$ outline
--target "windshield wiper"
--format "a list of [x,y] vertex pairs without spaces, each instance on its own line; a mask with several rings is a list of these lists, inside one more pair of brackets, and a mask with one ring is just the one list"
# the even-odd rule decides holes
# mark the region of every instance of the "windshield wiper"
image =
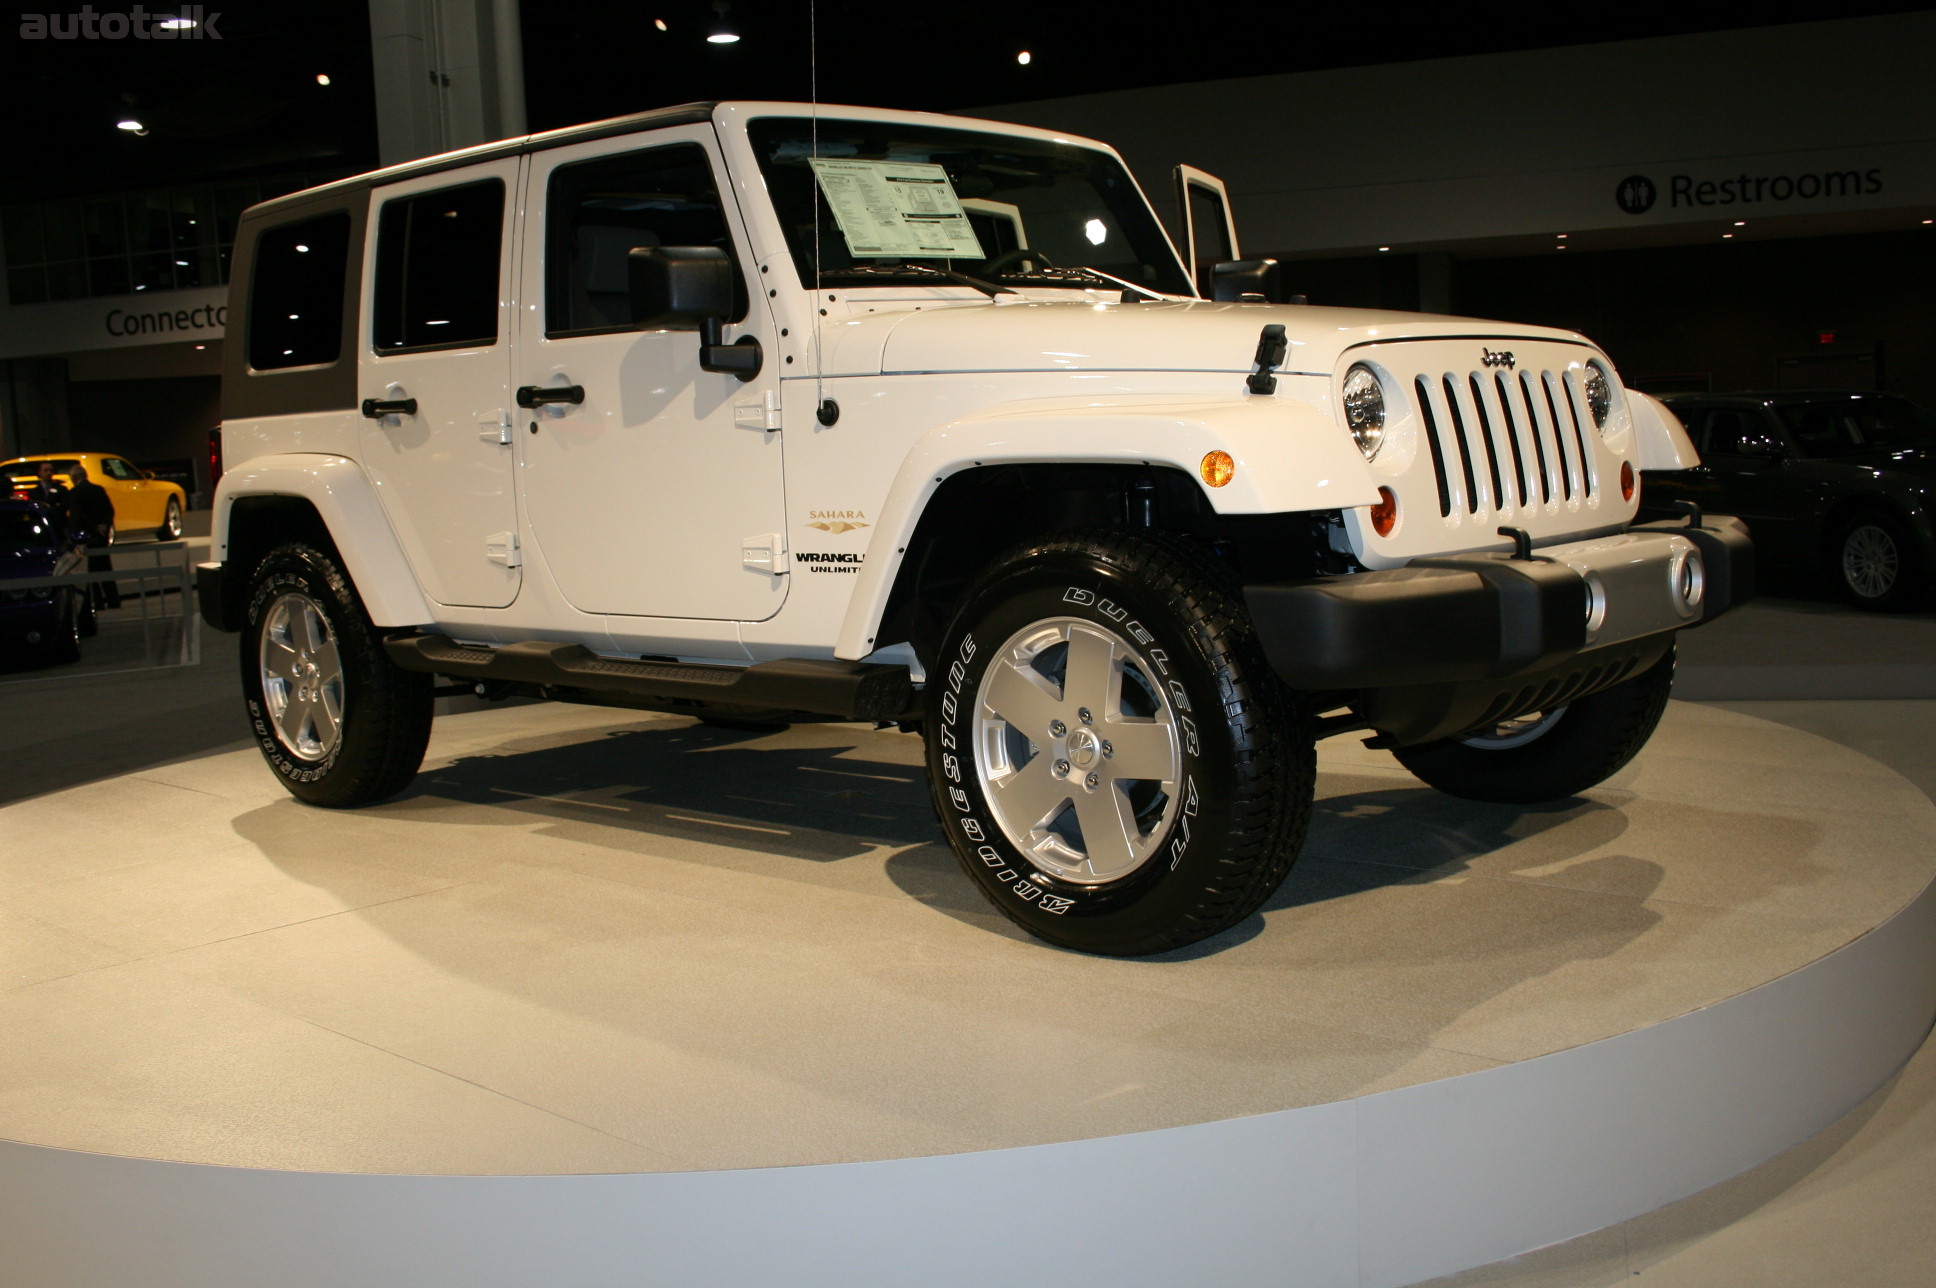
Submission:
[[845,269],[824,271],[819,275],[823,284],[830,279],[857,277],[887,277],[911,274],[917,275],[938,276],[983,292],[992,298],[998,295],[1018,293],[1012,288],[1003,286],[954,270],[937,268],[926,264],[910,263],[891,266],[857,266]]

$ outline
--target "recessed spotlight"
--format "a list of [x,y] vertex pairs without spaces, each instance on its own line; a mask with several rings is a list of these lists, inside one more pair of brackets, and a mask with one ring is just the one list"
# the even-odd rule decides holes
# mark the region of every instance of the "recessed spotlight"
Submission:
[[726,16],[729,6],[728,0],[713,0],[713,8],[717,17],[706,39],[709,43],[720,44],[738,43],[740,36],[727,20]]
[[331,77],[325,73],[320,73],[315,76],[315,81],[319,86],[328,87],[332,82]]
[[1391,248],[1388,246],[1379,246],[1377,249],[1380,253],[1389,252]]
[[1745,226],[1746,222],[1745,220],[1741,221],[1735,221],[1733,226],[1737,227],[1741,227]]
[[658,31],[665,32],[669,30],[667,23],[663,18],[654,18],[653,25]]
[[1732,233],[1722,234],[1723,239],[1731,239],[1736,235]]
[[1570,235],[1566,233],[1560,233],[1555,235],[1557,239],[1564,240]]
[[116,123],[118,129],[139,135],[145,135],[147,131],[142,122],[133,118],[123,118]]
[[1017,52],[1016,59],[1017,65],[1029,65],[1032,61],[1032,55],[1031,51],[1025,50]]

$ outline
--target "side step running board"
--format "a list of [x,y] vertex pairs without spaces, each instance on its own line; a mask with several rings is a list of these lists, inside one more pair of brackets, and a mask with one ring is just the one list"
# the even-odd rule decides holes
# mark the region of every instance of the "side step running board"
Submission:
[[408,634],[385,641],[390,658],[403,669],[462,678],[626,694],[640,698],[798,711],[857,719],[891,719],[908,715],[915,699],[907,667],[837,660],[781,659],[740,668],[690,663],[637,661],[602,657],[577,644],[530,640],[497,648],[467,647],[438,634]]

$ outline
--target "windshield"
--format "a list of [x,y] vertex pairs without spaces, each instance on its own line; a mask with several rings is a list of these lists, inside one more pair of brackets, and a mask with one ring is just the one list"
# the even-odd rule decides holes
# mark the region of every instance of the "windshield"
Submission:
[[54,547],[57,543],[54,525],[44,512],[24,509],[0,510],[0,553],[15,553],[29,549]]
[[1094,149],[1032,138],[940,128],[822,119],[816,129],[809,118],[773,117],[753,120],[747,130],[804,285],[813,288],[812,266],[818,254],[822,284],[940,284],[936,269],[1009,286],[1112,286],[1077,270],[1090,269],[1156,292],[1194,294],[1175,255],[1137,186],[1117,159]]
[[1936,418],[1905,400],[1890,396],[1854,395],[1818,401],[1781,405],[1776,409],[1808,457],[1822,458],[1936,447]]

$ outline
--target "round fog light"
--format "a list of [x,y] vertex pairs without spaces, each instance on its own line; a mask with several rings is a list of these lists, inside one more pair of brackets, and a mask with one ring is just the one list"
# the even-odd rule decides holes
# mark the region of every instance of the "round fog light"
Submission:
[[1683,613],[1691,615],[1698,611],[1704,595],[1704,565],[1699,551],[1689,550],[1676,562],[1671,571],[1673,589],[1677,606]]
[[1595,635],[1604,623],[1607,611],[1607,595],[1604,583],[1596,572],[1587,572],[1584,578],[1586,593],[1585,620],[1585,631],[1589,638]]

